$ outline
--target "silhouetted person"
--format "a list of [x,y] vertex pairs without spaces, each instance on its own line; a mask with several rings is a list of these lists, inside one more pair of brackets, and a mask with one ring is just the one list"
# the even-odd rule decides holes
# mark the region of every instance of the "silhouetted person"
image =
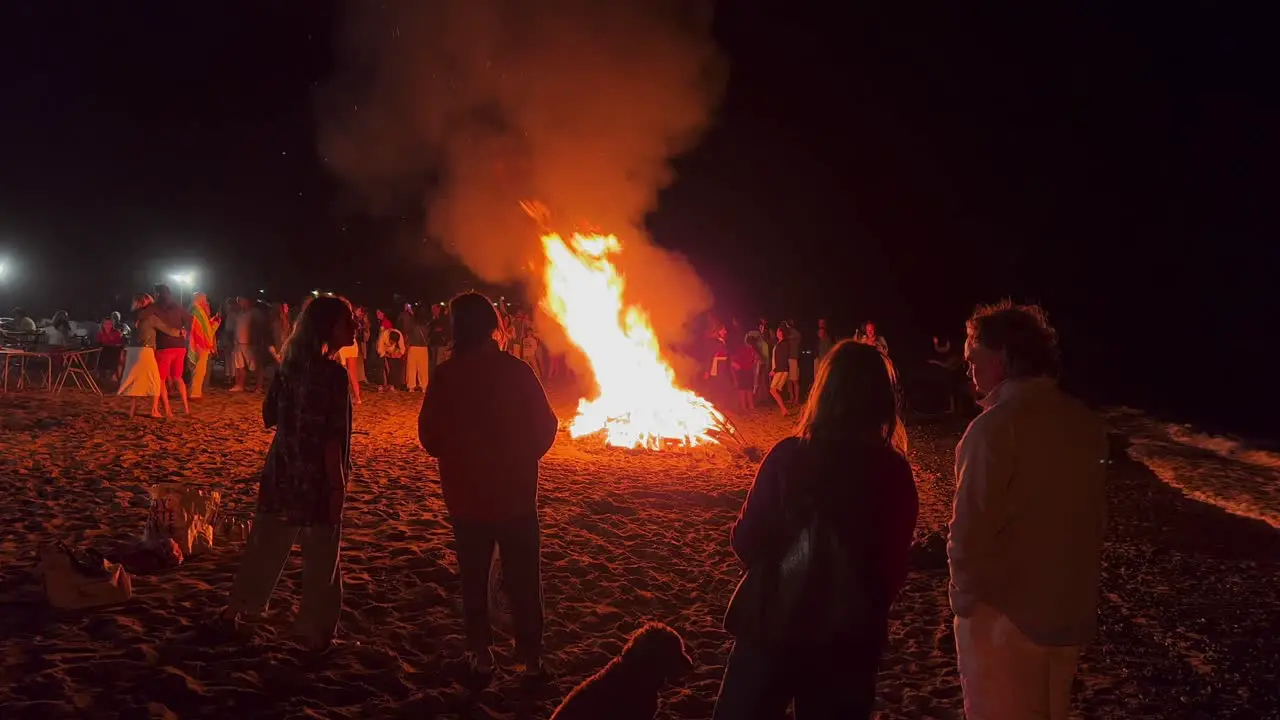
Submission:
[[444,500],[454,531],[470,657],[473,669],[482,675],[493,671],[492,632],[489,616],[489,578],[495,548],[499,548],[504,585],[511,598],[517,661],[531,675],[541,674],[543,610],[540,568],[540,528],[537,507],[539,461],[553,444],[559,423],[531,366],[500,350],[495,338],[500,322],[492,302],[479,293],[466,293],[453,298],[450,309],[453,335],[453,354],[438,366],[435,377],[428,383],[419,419],[419,438],[427,453],[438,459]]
[[443,304],[433,303],[431,307],[431,317],[427,326],[427,338],[429,354],[428,369],[428,378],[433,377],[436,368],[442,360],[443,354],[449,343],[449,319],[445,317]]
[[[849,340],[834,346],[821,367],[794,434],[778,442],[762,463],[731,534],[732,549],[748,571],[729,605],[723,626],[735,639],[713,716],[716,720],[781,720],[794,700],[796,720],[869,718],[874,704],[878,662],[888,638],[889,609],[904,583],[919,504],[911,468],[905,457],[906,439],[898,409],[895,376],[888,358],[873,348]],[[789,614],[778,615],[783,557],[794,557],[798,538],[807,528],[813,541],[802,578],[784,587],[797,594]]]
[[262,407],[265,427],[277,428],[261,474],[255,518],[221,619],[232,627],[247,617],[262,617],[294,544],[301,543],[302,562],[301,599],[296,619],[297,631],[308,648],[325,651],[333,641],[342,608],[342,582],[340,560],[343,509],[350,470],[351,405],[346,371],[332,358],[338,349],[352,343],[356,326],[349,303],[343,298],[322,295],[302,309],[295,331],[287,340],[280,365]]
[[[178,388],[184,411],[189,414],[189,408],[187,388],[184,379],[184,372],[187,358],[187,341],[185,336],[172,336],[160,333],[156,337],[156,349],[155,353],[160,376],[168,388]],[[163,323],[171,328],[185,330],[191,327],[192,315],[173,300],[171,290],[165,285],[159,284],[155,286],[155,304],[148,310],[158,316]]]

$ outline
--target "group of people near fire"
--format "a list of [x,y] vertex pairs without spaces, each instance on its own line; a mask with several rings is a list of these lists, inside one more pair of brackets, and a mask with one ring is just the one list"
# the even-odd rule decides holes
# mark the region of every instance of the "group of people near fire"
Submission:
[[[894,365],[871,327],[863,337],[821,345],[814,380],[794,430],[765,455],[728,539],[746,572],[722,622],[734,639],[714,713],[716,720],[782,718],[792,702],[798,719],[870,717],[893,604],[906,579],[918,505]],[[956,649],[966,712],[970,718],[1066,718],[1078,656],[1094,632],[1105,512],[1107,436],[1099,417],[1058,388],[1059,357],[1056,333],[1039,307],[1000,303],[979,308],[968,320],[963,358],[983,407],[957,446],[954,509],[947,542]],[[489,298],[470,291],[433,314],[448,321],[448,351],[435,358],[417,421],[420,444],[438,463],[442,495],[454,533],[470,670],[483,678],[495,672],[489,600],[491,562],[499,549],[504,588],[511,601],[516,671],[541,678],[544,628],[538,499],[540,461],[556,442],[558,423],[534,366],[503,350],[504,320]],[[343,509],[350,476],[353,387],[343,352],[361,343],[362,315],[340,296],[320,295],[305,306],[278,352],[279,363],[262,406],[264,422],[276,430],[261,476],[256,518],[218,625],[232,631],[264,612],[291,547],[300,541],[303,565],[298,630],[311,648],[323,652],[335,642],[342,602],[341,546]],[[771,394],[776,398],[793,373],[784,326],[771,349]],[[761,378],[754,356],[740,388]],[[162,319],[149,322],[159,337],[176,326]]]
[[[118,382],[117,394],[131,398],[129,415],[135,415],[139,398],[149,399],[151,417],[171,416],[170,397],[176,393],[186,414],[191,413],[191,400],[200,400],[218,357],[225,382],[231,392],[262,391],[283,363],[284,350],[304,307],[320,294],[312,292],[294,307],[287,302],[267,303],[241,296],[228,298],[215,313],[203,292],[193,292],[189,306],[180,305],[167,285],[158,284],[152,292],[134,295],[128,321],[117,311],[100,321],[90,339],[103,350],[98,370],[106,382]],[[436,367],[450,356],[452,343],[449,307],[443,302],[424,307],[403,301],[392,311],[352,306],[357,337],[334,356],[346,371],[354,404],[362,404],[362,390],[423,392]],[[562,354],[551,352],[539,339],[533,316],[524,308],[512,308],[502,301],[494,304],[501,325],[496,338],[502,350],[527,362],[539,378],[571,374]],[[12,334],[40,336],[39,347],[61,347],[72,334],[66,312],[61,311],[42,329],[19,307]]]
[[[129,322],[114,314],[97,329],[102,347],[117,349],[104,366],[120,380],[119,395],[151,400],[151,415],[169,415],[169,390],[176,390],[185,411],[203,392],[215,353],[221,357],[231,392],[264,390],[263,421],[276,432],[262,469],[255,520],[219,624],[230,629],[264,612],[292,545],[301,543],[304,568],[297,628],[311,647],[322,652],[335,641],[342,601],[342,515],[351,472],[352,406],[361,402],[361,389],[423,391],[417,431],[424,451],[438,460],[441,491],[454,533],[470,668],[481,677],[495,672],[489,600],[491,564],[499,548],[504,588],[510,598],[518,669],[534,677],[542,676],[543,606],[538,505],[539,463],[557,439],[558,423],[541,381],[568,370],[562,357],[547,351],[529,314],[470,291],[444,303],[369,312],[336,295],[313,293],[295,307],[231,297],[215,313],[201,292],[184,308],[162,284],[134,298]],[[850,339],[837,341],[821,319],[806,346],[794,320],[770,326],[762,319],[754,329],[716,322],[699,350],[698,378],[711,397],[733,392],[743,412],[767,395],[784,415],[799,406],[796,428],[765,455],[728,539],[746,572],[730,602],[723,627],[735,637],[714,713],[716,720],[781,718],[793,702],[797,719],[869,717],[893,602],[905,583],[918,508],[897,375],[886,340],[869,321]],[[957,655],[966,713],[971,718],[1067,718],[1077,660],[1096,627],[1108,446],[1104,425],[1084,404],[1058,389],[1058,337],[1041,308],[1004,302],[978,308],[967,322],[962,361],[934,337],[938,366],[965,373],[981,407],[956,448],[956,493],[946,546]],[[36,330],[28,315],[16,312],[11,334]],[[811,363],[812,385],[801,395],[801,359]],[[63,317],[48,326],[67,338],[74,332]]]
[[[798,406],[802,399],[801,359],[806,352],[812,356],[804,362],[812,369],[811,377],[816,379],[818,366],[836,344],[825,319],[817,320],[815,342],[809,347],[804,346],[802,332],[795,320],[784,320],[771,329],[766,319],[761,318],[755,327],[743,333],[740,323],[735,319],[726,325],[712,319],[710,324],[714,329],[697,351],[702,369],[701,380],[706,393],[727,406],[730,393],[738,410],[745,413],[755,410],[757,401],[767,396],[775,403],[783,416],[788,415],[791,407]],[[852,340],[873,346],[888,356],[887,340],[877,333],[875,322],[867,321],[860,325]]]

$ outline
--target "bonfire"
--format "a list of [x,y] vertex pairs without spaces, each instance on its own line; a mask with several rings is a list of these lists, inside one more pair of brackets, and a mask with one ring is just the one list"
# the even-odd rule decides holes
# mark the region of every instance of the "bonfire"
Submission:
[[[678,385],[645,310],[624,302],[625,281],[611,259],[623,251],[620,241],[613,235],[573,233],[567,240],[548,230],[541,238],[545,257],[543,309],[563,327],[569,340],[585,354],[596,382],[595,397],[580,399],[577,415],[569,425],[569,434],[575,438],[602,433],[606,444],[617,447],[659,450],[671,445],[687,447],[718,442],[714,434],[733,431],[723,414],[704,398]],[[525,210],[545,224],[545,208],[526,202]]]

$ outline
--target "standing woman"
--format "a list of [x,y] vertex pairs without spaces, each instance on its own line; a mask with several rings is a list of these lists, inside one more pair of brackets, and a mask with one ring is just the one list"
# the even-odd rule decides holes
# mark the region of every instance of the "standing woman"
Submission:
[[188,359],[193,367],[189,399],[201,399],[205,380],[207,376],[209,355],[216,348],[215,340],[222,319],[220,315],[209,316],[210,308],[205,292],[194,292],[190,312],[192,316],[192,331],[190,335],[188,347]]
[[[182,337],[183,330],[171,328],[154,313],[142,312],[154,304],[154,298],[150,294],[142,293],[135,296],[131,308],[138,316],[133,333],[131,346],[127,348],[125,366],[117,394],[131,397],[129,417],[135,416],[138,397],[148,396],[152,398],[151,416],[157,418],[171,416],[171,411],[168,397],[155,355],[157,331],[175,337]],[[161,414],[161,402],[165,410]]]
[[[874,347],[847,340],[835,346],[822,364],[794,435],[778,442],[762,463],[731,533],[731,547],[748,571],[729,604],[724,626],[735,638],[713,717],[717,720],[781,720],[794,699],[796,720],[868,718],[873,710],[878,663],[887,640],[889,609],[904,583],[919,504],[911,468],[905,457],[906,437],[898,410],[898,395],[891,361]],[[782,565],[803,530],[818,538],[799,579],[792,573],[784,587]],[[789,597],[789,613],[780,617],[776,608]]]
[[341,611],[342,583],[339,557],[343,508],[350,469],[351,409],[347,373],[333,358],[338,349],[352,344],[356,328],[349,303],[341,297],[321,296],[306,305],[285,347],[282,363],[272,382],[262,410],[265,426],[277,428],[260,479],[257,513],[221,620],[233,628],[243,616],[263,614],[293,545],[300,540],[303,560],[301,600],[296,628],[310,649],[322,651],[332,643]]

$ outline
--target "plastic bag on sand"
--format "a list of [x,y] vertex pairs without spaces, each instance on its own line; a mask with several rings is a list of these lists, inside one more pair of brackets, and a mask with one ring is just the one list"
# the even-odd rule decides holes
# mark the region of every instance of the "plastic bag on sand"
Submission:
[[184,556],[194,555],[213,548],[214,538],[213,523],[220,504],[220,492],[178,483],[162,483],[151,486],[149,493],[151,498],[150,513],[143,537],[144,543],[169,538],[173,539]]
[[38,569],[48,601],[53,607],[64,609],[81,609],[116,604],[129,599],[132,593],[131,578],[121,565],[107,562],[98,556],[86,562],[75,557],[63,546],[45,546],[41,551]]
[[510,610],[505,592],[502,587],[502,578],[500,556],[496,545],[492,557],[489,578],[489,606],[491,622],[506,627],[510,625]]

